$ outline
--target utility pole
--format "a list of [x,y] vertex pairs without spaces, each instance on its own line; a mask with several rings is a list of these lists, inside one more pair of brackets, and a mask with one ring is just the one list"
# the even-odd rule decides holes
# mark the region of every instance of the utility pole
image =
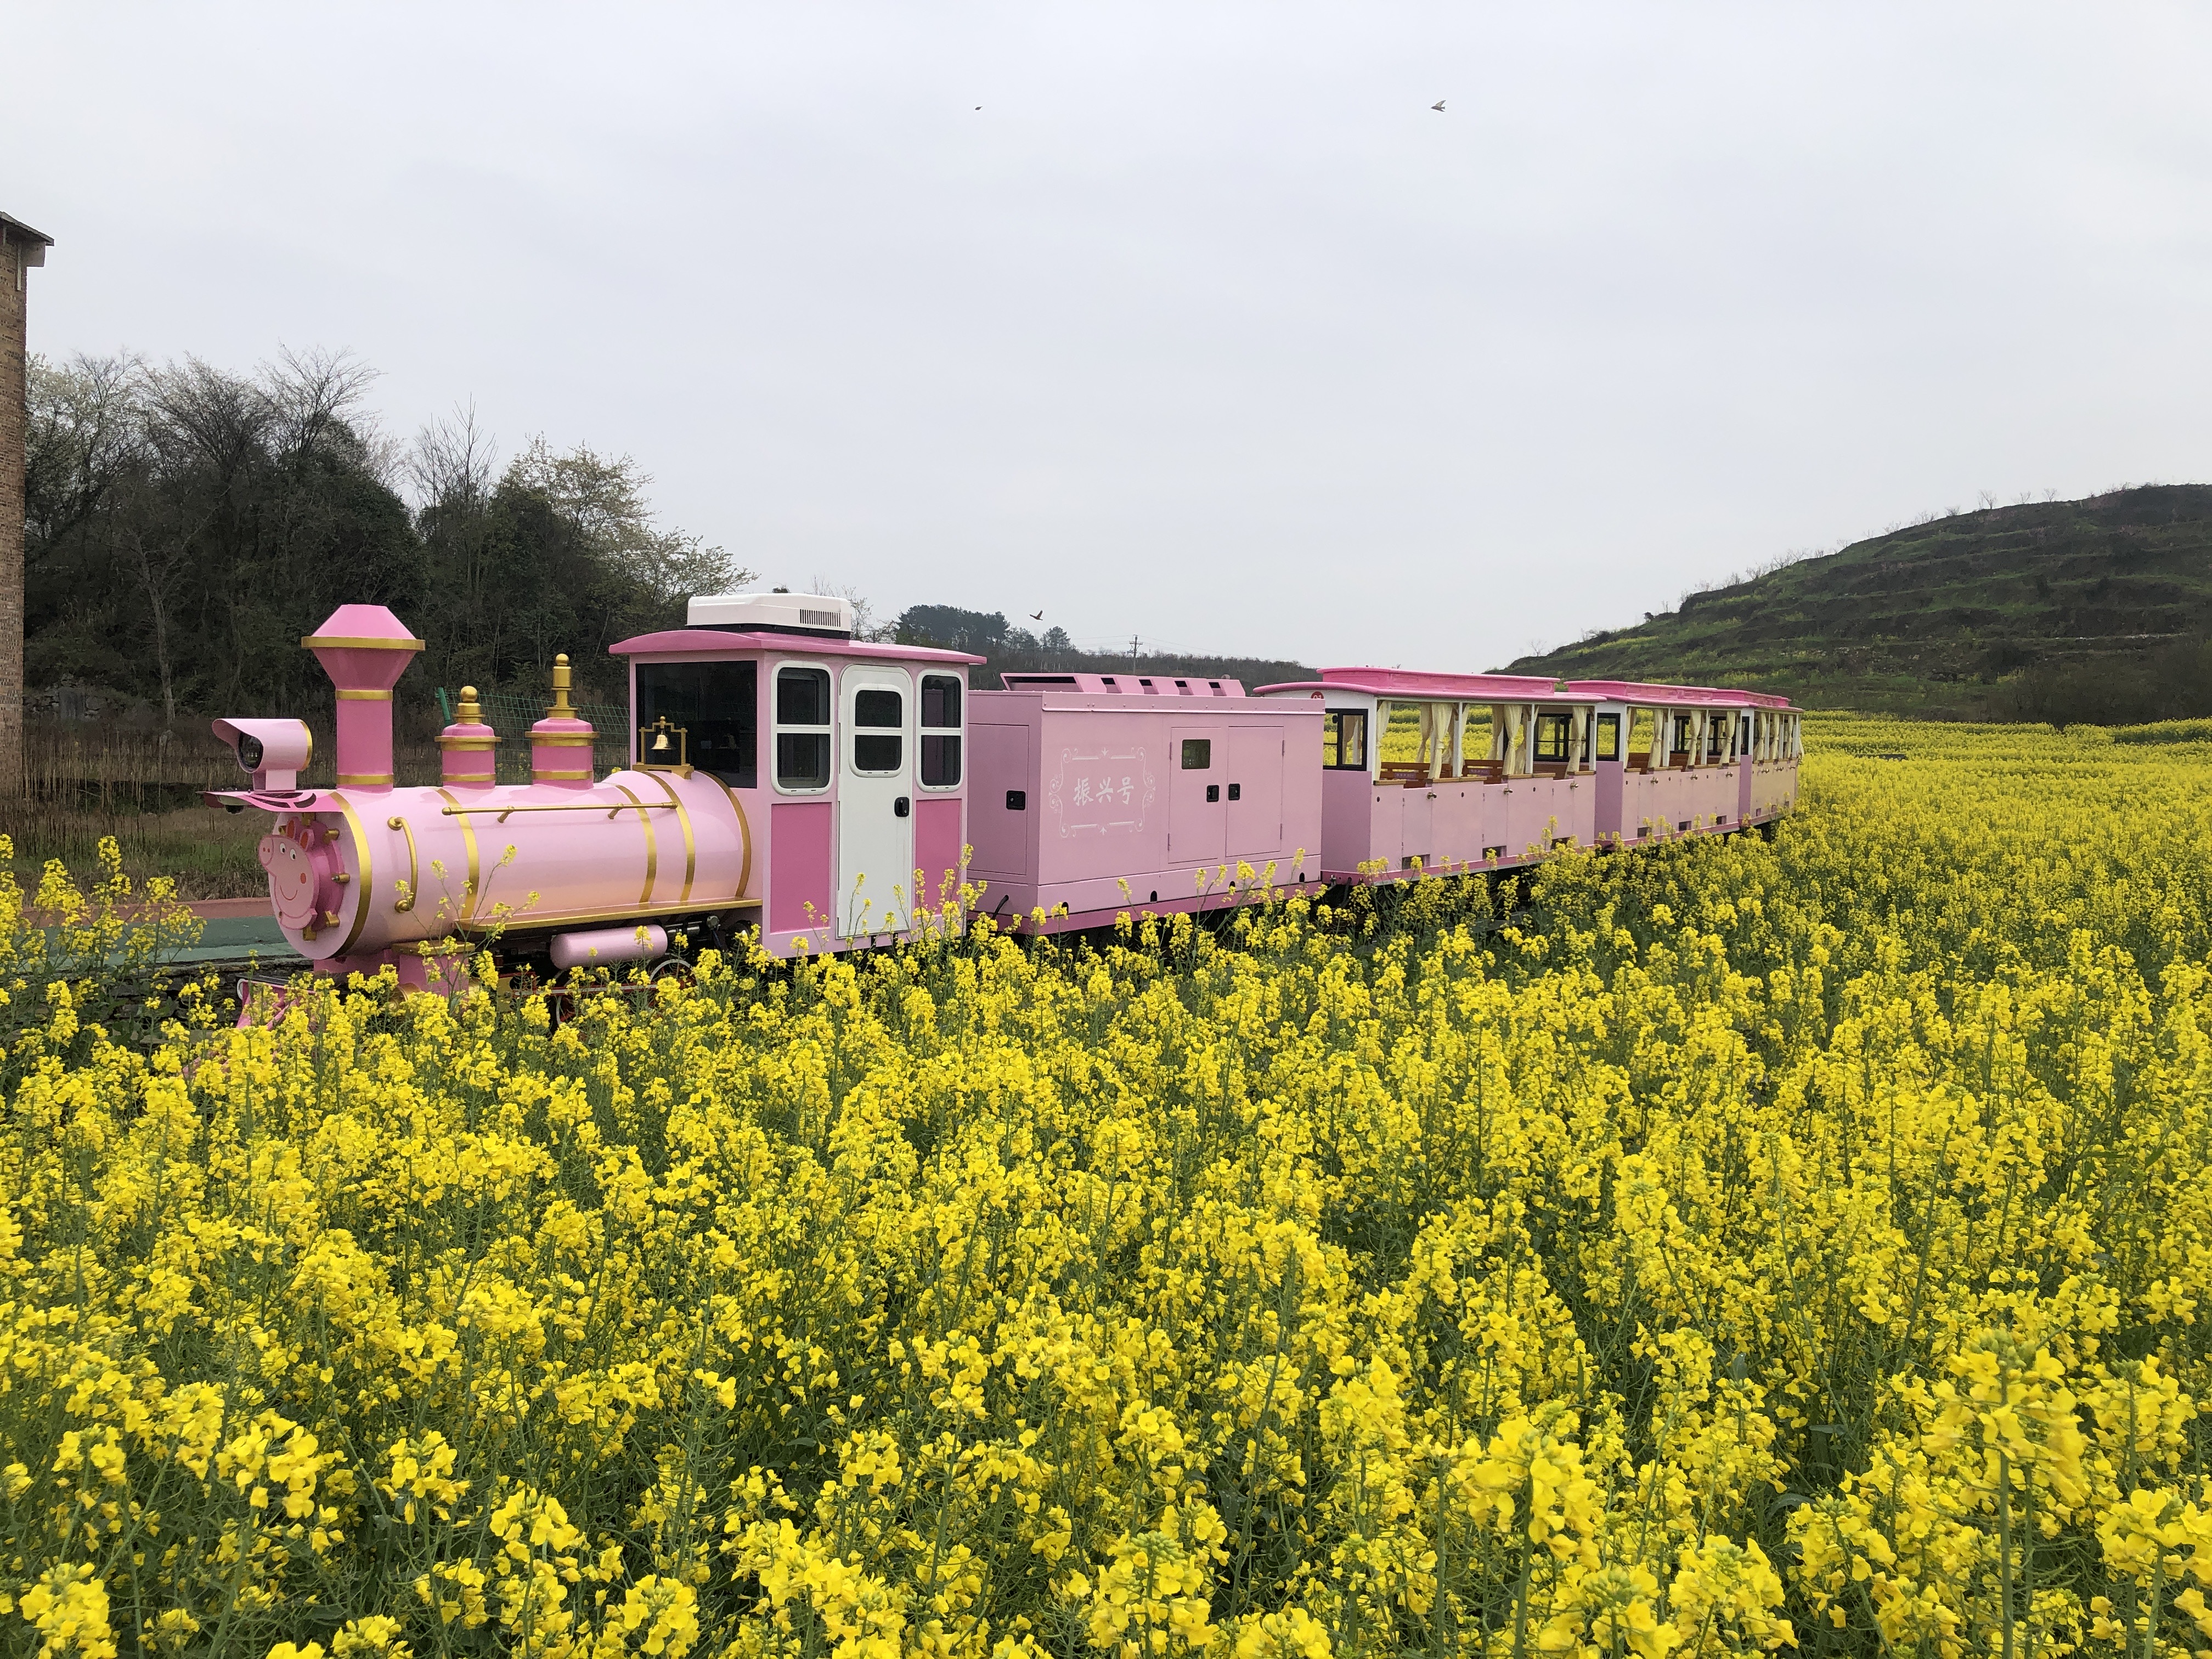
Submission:
[[42,264],[52,239],[0,212],[0,796],[18,796],[23,788],[24,538],[27,422],[27,270]]
[[1133,675],[1137,674],[1139,649],[1139,637],[1133,634],[1130,650],[1130,659],[1129,672]]

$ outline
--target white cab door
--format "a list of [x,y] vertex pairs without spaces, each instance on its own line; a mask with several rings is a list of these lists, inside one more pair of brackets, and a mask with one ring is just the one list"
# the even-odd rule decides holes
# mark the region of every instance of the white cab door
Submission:
[[842,674],[838,805],[838,933],[848,939],[901,932],[908,925],[914,877],[913,800],[915,752],[914,696],[909,674],[895,667],[871,665],[847,668]]

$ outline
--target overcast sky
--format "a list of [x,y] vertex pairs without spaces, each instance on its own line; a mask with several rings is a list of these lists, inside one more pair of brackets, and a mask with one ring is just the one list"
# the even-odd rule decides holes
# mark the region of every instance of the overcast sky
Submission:
[[1044,614],[1086,643],[1137,635],[1186,647],[1470,671],[1668,605],[1686,589],[1798,548],[1829,547],[1951,506],[2212,477],[2212,16],[2205,5],[1611,5],[788,4],[776,7],[125,6],[14,3],[0,105],[0,208],[58,239],[30,295],[35,351],[185,355],[244,369],[285,348],[349,348],[382,371],[374,404],[398,437],[470,400],[509,454],[533,433],[635,456],[667,520],[720,542],[770,584],[834,576],[891,611],[921,601]]

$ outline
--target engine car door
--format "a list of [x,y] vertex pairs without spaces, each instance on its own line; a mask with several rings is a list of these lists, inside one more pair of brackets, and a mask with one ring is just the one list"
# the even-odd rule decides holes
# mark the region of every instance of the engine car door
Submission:
[[915,744],[911,678],[902,668],[874,664],[848,667],[842,674],[838,788],[838,872],[837,931],[841,937],[857,938],[901,932],[908,926],[914,878],[913,797]]

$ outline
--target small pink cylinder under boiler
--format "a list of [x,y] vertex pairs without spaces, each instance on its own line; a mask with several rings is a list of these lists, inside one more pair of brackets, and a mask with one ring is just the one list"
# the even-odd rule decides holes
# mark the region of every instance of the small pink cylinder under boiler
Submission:
[[666,929],[657,926],[635,926],[570,932],[556,935],[551,941],[550,956],[556,969],[564,971],[581,966],[605,965],[664,955],[669,947]]

